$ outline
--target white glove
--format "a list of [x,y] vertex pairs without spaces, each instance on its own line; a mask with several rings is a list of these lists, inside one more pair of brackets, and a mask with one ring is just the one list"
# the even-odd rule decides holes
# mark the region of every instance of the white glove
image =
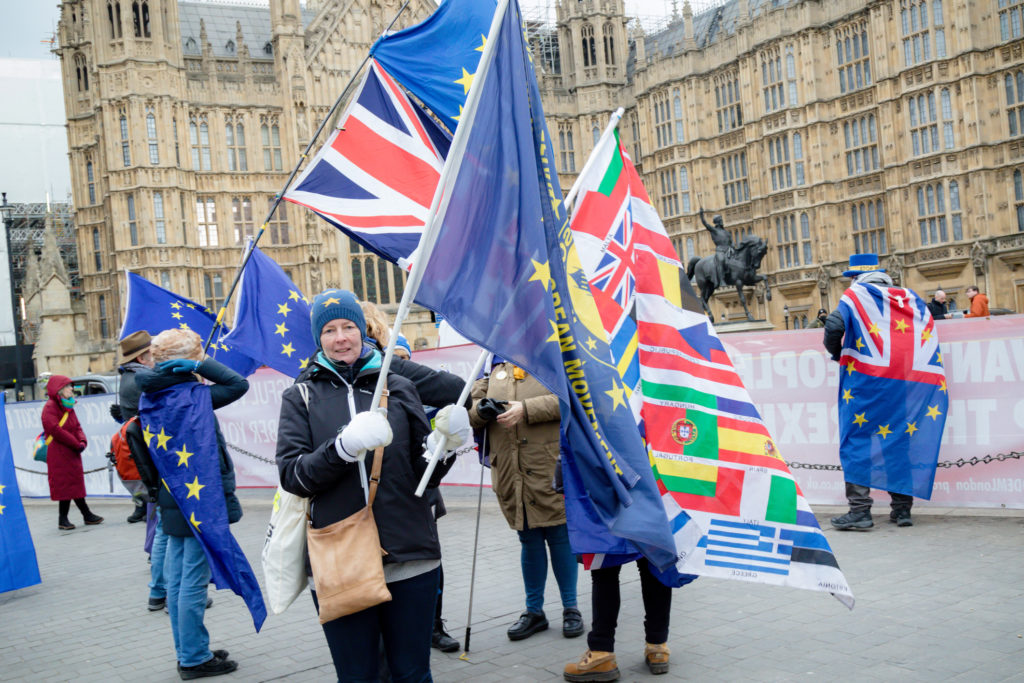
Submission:
[[[468,410],[461,406],[449,405],[440,410],[434,418],[435,430],[428,435],[425,446],[426,450],[423,457],[429,460],[442,437],[446,438],[445,452],[449,453],[469,442],[471,438],[471,428],[469,422]],[[443,452],[441,457],[448,457]]]
[[352,419],[339,433],[335,440],[335,447],[340,457],[347,462],[362,461],[365,457],[366,452],[389,445],[393,438],[391,427],[387,420],[385,411],[379,409],[371,411],[357,413]]

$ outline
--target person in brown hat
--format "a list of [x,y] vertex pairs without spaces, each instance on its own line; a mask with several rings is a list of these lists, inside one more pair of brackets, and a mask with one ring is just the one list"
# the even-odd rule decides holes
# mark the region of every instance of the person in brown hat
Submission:
[[[135,373],[153,367],[154,362],[150,351],[151,339],[150,335],[145,329],[131,333],[120,341],[121,364],[118,370],[120,374],[119,393],[119,401],[111,405],[110,414],[118,423],[124,423],[138,414],[138,406],[140,391],[137,387]],[[132,494],[136,510],[126,519],[130,523],[145,521],[146,516],[146,486],[140,481],[121,481]]]

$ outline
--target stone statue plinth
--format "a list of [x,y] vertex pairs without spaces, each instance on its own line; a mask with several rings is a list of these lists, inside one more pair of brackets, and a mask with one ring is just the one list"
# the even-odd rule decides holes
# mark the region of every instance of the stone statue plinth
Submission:
[[718,322],[714,323],[714,328],[719,335],[729,333],[744,332],[767,331],[772,331],[776,330],[776,326],[766,320],[742,320],[726,322]]

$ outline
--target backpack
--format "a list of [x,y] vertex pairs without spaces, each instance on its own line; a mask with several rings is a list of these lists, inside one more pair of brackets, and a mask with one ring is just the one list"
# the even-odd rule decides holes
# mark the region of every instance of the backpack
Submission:
[[[36,438],[33,445],[33,460],[46,463],[48,446],[53,439],[53,436],[47,436],[45,432],[41,432]],[[69,413],[65,412],[62,416],[58,424],[59,427],[63,427],[68,417]]]
[[127,433],[130,425],[139,421],[136,415],[123,424],[117,432],[111,437],[110,453],[115,464],[118,475],[122,481],[138,481],[142,479],[134,457],[128,442]]

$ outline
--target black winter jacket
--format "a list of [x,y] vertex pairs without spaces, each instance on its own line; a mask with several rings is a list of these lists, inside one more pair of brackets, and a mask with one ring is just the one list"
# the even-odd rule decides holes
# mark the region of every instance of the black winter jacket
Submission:
[[[233,370],[210,358],[201,362],[195,373],[212,382],[210,391],[213,409],[217,409],[227,405],[242,397],[248,389],[248,381]],[[233,463],[227,451],[225,440],[215,417],[214,423],[216,430],[222,483],[226,501],[229,522],[233,523],[242,518],[242,507],[235,493],[236,481]],[[166,534],[178,537],[192,537],[191,526],[178,507],[173,497],[165,486],[160,486],[157,502],[160,508],[162,527]],[[179,374],[157,368],[147,369],[136,372],[136,380],[142,393],[155,392],[180,383],[197,381],[192,374]]]
[[[276,455],[282,488],[294,494],[310,498],[310,515],[314,528],[321,528],[350,516],[365,506],[365,499],[357,464],[343,461],[333,445],[338,431],[349,423],[354,412],[368,411],[379,372],[376,368],[365,367],[357,372],[351,384],[315,359],[295,382],[307,386],[308,407],[298,386],[289,387],[282,395]],[[426,496],[419,498],[413,494],[427,465],[423,457],[423,443],[430,430],[419,395],[411,381],[391,371],[388,375],[388,418],[393,434],[392,443],[384,449],[380,480],[373,508],[382,546],[388,552],[384,563],[441,558],[435,522]],[[438,464],[429,484],[435,487],[453,463]],[[366,453],[365,464],[367,474],[372,469],[374,453]]]

